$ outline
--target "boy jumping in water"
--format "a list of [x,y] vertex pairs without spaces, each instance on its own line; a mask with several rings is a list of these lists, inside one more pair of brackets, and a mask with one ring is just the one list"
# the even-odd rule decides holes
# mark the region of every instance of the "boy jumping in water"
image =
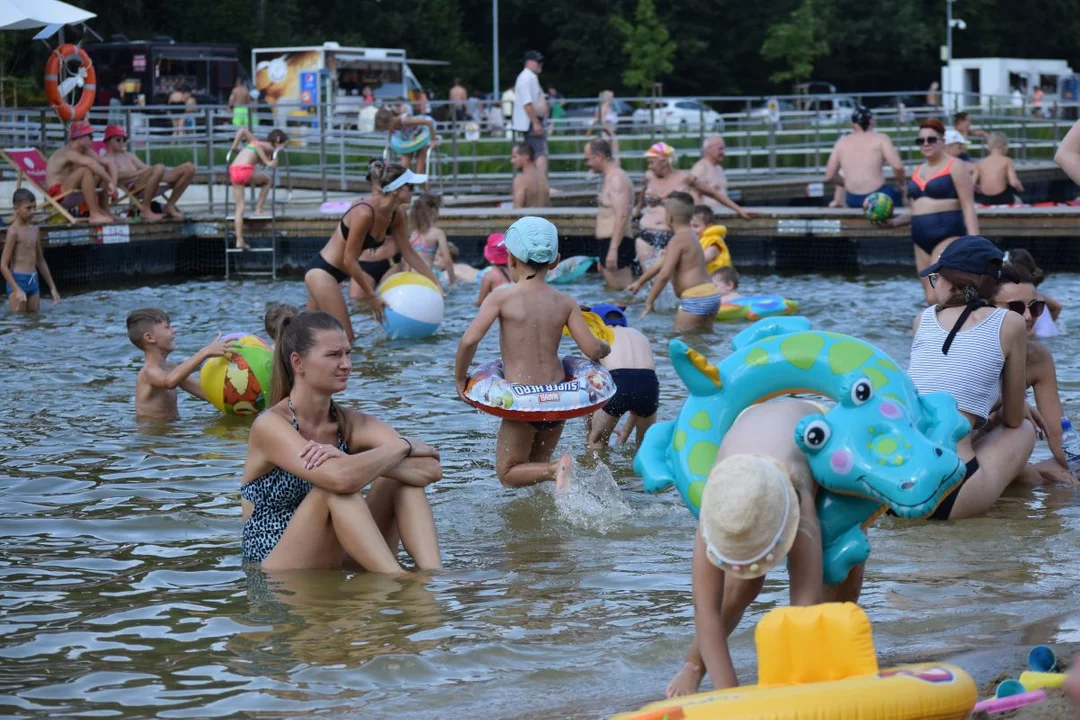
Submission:
[[653,308],[653,304],[670,279],[681,302],[675,319],[674,332],[693,330],[712,330],[717,312],[721,304],[721,295],[711,281],[706,268],[704,254],[696,236],[690,225],[693,213],[693,199],[688,193],[672,192],[664,202],[669,224],[674,233],[660,262],[655,263],[636,281],[627,289],[635,295],[641,287],[655,276],[659,276],[653,284],[641,317],[645,317]]
[[137,417],[156,419],[173,419],[178,416],[176,387],[181,387],[189,393],[203,400],[207,399],[196,379],[191,376],[207,358],[223,356],[239,347],[234,343],[223,343],[219,337],[179,365],[168,362],[167,357],[175,348],[176,330],[171,327],[170,319],[164,311],[154,308],[145,308],[130,312],[126,321],[128,336],[132,343],[145,353],[145,363],[137,375],[135,397]]
[[[500,343],[505,377],[508,381],[525,384],[546,384],[562,382],[565,378],[558,350],[564,326],[568,327],[572,337],[584,354],[595,362],[609,354],[610,346],[592,336],[576,300],[546,284],[546,275],[559,261],[557,231],[553,223],[538,217],[525,217],[512,224],[505,234],[504,244],[509,253],[509,269],[515,285],[485,298],[475,319],[463,335],[456,354],[455,381],[458,395],[464,398],[468,370],[480,342],[497,319],[500,324]],[[522,487],[554,479],[559,490],[567,489],[572,469],[572,458],[566,454],[553,464],[551,457],[563,430],[564,421],[534,423],[503,420],[497,437],[496,470],[501,483],[508,487]]]
[[51,295],[54,305],[59,302],[60,298],[43,253],[38,228],[30,223],[36,208],[36,198],[28,189],[20,188],[13,193],[14,222],[6,230],[6,240],[0,259],[0,273],[6,281],[6,289],[9,296],[9,306],[12,312],[35,312],[39,311],[40,295],[39,272],[51,290]]

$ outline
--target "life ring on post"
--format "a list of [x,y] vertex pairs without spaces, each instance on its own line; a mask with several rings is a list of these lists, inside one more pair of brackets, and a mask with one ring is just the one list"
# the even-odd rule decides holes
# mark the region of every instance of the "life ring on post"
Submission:
[[[89,56],[79,45],[63,44],[50,54],[45,70],[44,84],[46,97],[62,121],[69,123],[84,119],[92,106],[96,95],[96,72]],[[75,73],[61,82],[60,75],[61,70],[72,58],[77,58],[82,67]],[[78,103],[73,106],[65,99],[78,86],[82,88]]]

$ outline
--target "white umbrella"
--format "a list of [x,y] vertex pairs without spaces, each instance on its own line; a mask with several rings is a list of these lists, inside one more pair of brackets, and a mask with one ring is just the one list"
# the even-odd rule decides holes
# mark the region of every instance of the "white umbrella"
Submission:
[[83,23],[95,17],[95,14],[59,0],[0,0],[0,30],[13,30],[32,29],[52,25],[66,25]]

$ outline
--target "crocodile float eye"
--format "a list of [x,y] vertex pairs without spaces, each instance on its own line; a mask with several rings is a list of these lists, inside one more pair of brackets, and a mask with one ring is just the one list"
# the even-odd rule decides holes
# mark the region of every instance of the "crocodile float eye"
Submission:
[[873,391],[873,387],[870,381],[866,378],[862,378],[853,385],[851,392],[851,399],[856,406],[863,405],[872,397]]
[[823,420],[817,420],[808,424],[803,433],[803,440],[806,446],[811,449],[818,449],[824,446],[829,439],[831,434],[831,430],[828,424]]

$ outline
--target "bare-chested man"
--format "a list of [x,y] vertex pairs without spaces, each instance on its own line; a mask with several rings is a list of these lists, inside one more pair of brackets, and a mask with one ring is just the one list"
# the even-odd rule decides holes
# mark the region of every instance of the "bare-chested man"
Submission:
[[232,114],[232,125],[239,127],[247,127],[250,121],[249,108],[251,101],[251,94],[246,84],[245,80],[241,77],[237,77],[233,88],[228,99],[227,106]]
[[105,131],[105,140],[107,152],[103,160],[114,169],[118,183],[129,190],[141,189],[140,204],[140,219],[154,221],[162,219],[164,216],[153,211],[151,203],[162,181],[170,187],[171,193],[163,210],[165,215],[182,221],[183,215],[175,205],[195,176],[195,167],[190,161],[167,171],[163,164],[148,166],[126,148],[127,135],[124,129],[116,125],[109,125]]
[[669,225],[675,230],[662,261],[656,263],[627,289],[635,295],[644,284],[656,276],[646,302],[642,317],[651,312],[655,301],[669,280],[681,301],[675,318],[674,329],[675,333],[696,330],[711,331],[722,300],[720,292],[711,281],[707,271],[703,251],[694,232],[689,226],[693,213],[693,198],[688,193],[676,191],[671,193],[663,203]]
[[[702,148],[702,157],[692,166],[690,173],[704,185],[710,187],[719,193],[727,195],[728,185],[723,164],[726,152],[726,143],[720,135],[707,137]],[[711,208],[714,212],[720,210],[722,204],[713,198],[705,196],[699,192],[694,192],[695,204],[704,204]]]
[[448,99],[451,104],[452,118],[455,123],[463,123],[468,117],[466,110],[466,104],[468,100],[468,94],[466,89],[459,78],[455,78],[453,86],[449,89]]
[[703,183],[688,171],[674,169],[675,151],[671,146],[661,141],[651,146],[645,154],[648,168],[644,176],[644,187],[635,211],[640,213],[639,232],[636,239],[636,248],[639,259],[643,264],[664,250],[674,234],[668,223],[662,202],[674,192],[683,192],[710,198],[732,210],[744,219],[751,219],[752,215],[733,201],[725,194]]
[[89,122],[79,121],[72,124],[69,130],[69,142],[51,155],[46,164],[46,190],[50,196],[56,197],[73,190],[80,190],[89,209],[89,223],[94,224],[107,224],[115,221],[114,217],[104,209],[108,207],[108,199],[114,194],[117,182],[114,171],[99,159],[92,149],[93,130]]
[[[891,196],[897,205],[901,204],[906,191],[904,166],[899,154],[888,136],[874,130],[874,120],[872,112],[864,106],[858,106],[852,114],[852,133],[839,139],[834,147],[827,164],[825,182],[845,187],[845,203],[848,208],[861,208],[867,196],[876,192],[883,192]],[[886,164],[891,167],[899,190],[890,187],[885,181],[882,167]]]
[[589,169],[602,175],[602,184],[597,199],[598,209],[595,236],[603,253],[599,265],[608,286],[615,289],[625,289],[632,281],[632,269],[635,259],[635,249],[631,224],[631,211],[633,203],[633,183],[629,176],[614,158],[611,144],[605,139],[595,139],[586,144],[585,159]]
[[546,207],[550,206],[550,198],[549,187],[545,176],[536,165],[533,147],[525,143],[521,143],[512,147],[511,161],[514,168],[518,172],[513,181],[513,207],[518,208],[525,207],[529,208]]

